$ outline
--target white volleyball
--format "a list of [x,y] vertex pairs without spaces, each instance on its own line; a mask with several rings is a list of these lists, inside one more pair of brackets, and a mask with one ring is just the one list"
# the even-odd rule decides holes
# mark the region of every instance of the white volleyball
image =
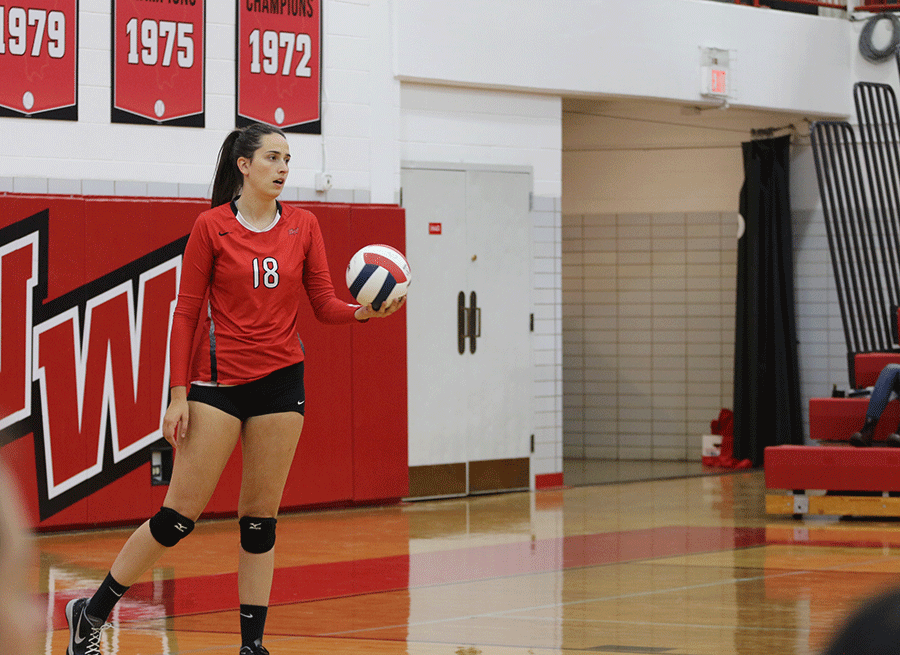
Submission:
[[377,312],[383,304],[389,304],[395,300],[406,295],[411,277],[409,264],[403,254],[391,246],[380,244],[374,244],[363,247],[352,256],[346,271],[346,282],[352,296],[362,305],[371,305]]

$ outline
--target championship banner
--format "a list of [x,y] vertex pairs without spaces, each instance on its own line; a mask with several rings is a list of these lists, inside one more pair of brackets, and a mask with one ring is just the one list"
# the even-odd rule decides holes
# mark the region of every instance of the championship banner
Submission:
[[17,5],[0,4],[0,103],[0,116],[15,117],[33,117],[64,120],[77,120],[77,25],[78,9],[77,0],[25,0]]
[[321,35],[322,29],[321,0],[237,0],[237,66],[236,125],[244,126],[252,122],[260,122],[280,127],[285,131],[321,134]]
[[113,55],[111,120],[115,123],[159,124],[198,127],[204,127],[205,43],[205,0],[113,0],[112,24],[113,32]]

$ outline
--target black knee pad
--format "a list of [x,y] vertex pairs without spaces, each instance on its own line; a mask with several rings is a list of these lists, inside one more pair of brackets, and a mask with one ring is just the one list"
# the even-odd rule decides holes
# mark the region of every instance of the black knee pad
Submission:
[[195,522],[181,515],[177,512],[167,507],[161,507],[158,513],[150,519],[150,530],[153,537],[162,545],[168,547],[172,547],[185,537],[194,529]]
[[271,518],[245,517],[240,518],[239,522],[241,539],[241,546],[246,552],[254,554],[261,554],[270,551],[274,547],[276,536],[276,525],[277,519]]

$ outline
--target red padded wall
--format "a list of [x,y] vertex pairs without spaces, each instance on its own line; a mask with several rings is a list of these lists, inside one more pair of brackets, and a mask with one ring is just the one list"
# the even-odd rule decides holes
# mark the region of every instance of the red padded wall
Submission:
[[[352,426],[350,410],[351,404],[351,335],[354,330],[365,326],[343,325],[324,325],[316,320],[308,301],[304,299],[301,306],[299,331],[305,347],[306,418],[295,464],[286,487],[283,505],[288,507],[350,500],[352,496]],[[350,210],[348,205],[307,207],[315,212],[319,220],[330,265],[332,280],[338,297],[349,302],[353,301],[343,281],[343,268],[349,257],[346,253],[350,230]]]
[[[353,459],[354,501],[371,501],[403,497],[408,494],[408,451],[406,309],[402,309],[387,320],[375,320],[353,331]],[[352,211],[352,252],[372,243],[383,243],[394,247],[402,252],[406,252],[404,211],[396,207],[354,207]],[[413,290],[415,272],[411,270]]]
[[[0,194],[0,248],[19,236],[45,229],[46,252],[39,252],[39,275],[46,274],[46,293],[40,306],[34,308],[29,327],[52,318],[61,309],[84,304],[98,294],[97,280],[113,273],[137,259],[187,234],[198,212],[206,203],[188,200],[155,201],[151,199],[61,197]],[[140,521],[161,499],[161,489],[150,487],[149,463],[130,471],[102,472],[85,480],[78,498],[58,500],[51,508],[46,507],[45,463],[51,459],[30,429],[42,422],[42,409],[35,399],[31,405],[38,408],[23,421],[6,426],[2,440],[2,454],[19,479],[32,522],[41,530]],[[62,476],[88,468],[97,457],[97,440],[60,439],[53,442],[52,459],[56,471]],[[124,282],[124,278],[108,280],[103,288]],[[19,381],[2,378],[0,385],[16,385]],[[43,221],[27,220],[46,216]],[[34,365],[41,364],[36,355]]]
[[[85,350],[82,346],[87,303],[104,307],[112,291],[152,270],[171,268],[198,213],[209,205],[201,200],[0,195],[0,252],[6,265],[20,264],[24,255],[37,250],[41,297],[28,320],[28,329],[0,324],[4,340],[7,358],[14,347],[18,362],[27,350],[19,335],[30,334],[34,343],[41,328],[44,360],[52,351],[55,389],[50,414],[57,417],[78,416],[75,389],[80,384],[89,389],[85,396],[101,398],[105,382],[81,380],[77,362]],[[358,325],[328,326],[316,321],[307,301],[303,299],[299,327],[306,349],[307,412],[304,432],[283,499],[283,509],[402,498],[408,493],[406,413],[406,323],[403,311],[387,320]],[[0,389],[9,389],[0,403],[0,453],[18,476],[33,524],[40,530],[137,523],[157,511],[167,487],[150,485],[149,444],[115,462],[107,445],[103,461],[97,465],[98,439],[81,436],[80,427],[55,418],[66,430],[53,432],[50,456],[44,446],[47,421],[37,386],[21,366],[0,369]],[[340,298],[351,301],[344,279],[344,267],[355,249],[367,243],[385,242],[403,249],[404,215],[398,207],[302,203],[318,216],[327,248],[335,288]],[[205,515],[234,515],[240,478],[240,448],[233,455]],[[158,356],[167,337],[156,316],[154,333],[145,337],[154,356],[145,359],[143,349],[134,376],[164,381],[164,358]],[[19,285],[20,292],[4,294],[0,319],[27,315],[22,289],[30,274],[6,275],[4,287]],[[26,387],[31,389],[32,401],[25,417],[13,413]],[[120,448],[130,444],[129,424],[120,417],[118,427]],[[101,402],[82,407],[88,421],[99,424]],[[113,374],[118,395],[129,388],[129,377],[118,370]],[[22,236],[38,234],[46,249],[21,246]],[[148,415],[126,403],[138,423]],[[80,322],[82,335],[66,338]],[[44,465],[52,459],[54,473],[47,475]],[[98,358],[99,347],[84,359]],[[41,363],[36,353],[31,370]],[[52,497],[47,493],[50,485],[56,485]]]

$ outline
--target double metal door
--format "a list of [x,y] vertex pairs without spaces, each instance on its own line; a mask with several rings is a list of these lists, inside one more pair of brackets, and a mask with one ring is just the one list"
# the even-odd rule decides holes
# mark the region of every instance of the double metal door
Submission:
[[533,424],[532,281],[532,230],[529,211],[531,176],[528,172],[413,166],[402,169],[403,205],[406,211],[407,251],[413,277],[407,309],[408,350],[409,464],[414,466],[528,457]]

